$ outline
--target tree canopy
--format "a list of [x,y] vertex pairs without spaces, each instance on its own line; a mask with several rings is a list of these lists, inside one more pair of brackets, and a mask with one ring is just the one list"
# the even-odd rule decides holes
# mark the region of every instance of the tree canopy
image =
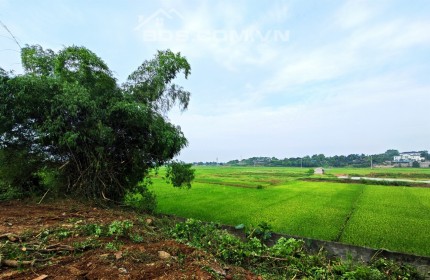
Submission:
[[[186,111],[191,94],[173,81],[179,75],[189,76],[191,69],[185,57],[169,50],[157,52],[153,58],[142,63],[137,70],[130,74],[126,82],[120,85],[104,61],[85,47],[71,46],[57,52],[37,46],[22,47],[21,56],[24,74],[15,75],[0,68],[0,154],[1,174],[8,184],[25,188],[34,187],[35,181],[40,180],[40,174],[47,170],[55,174],[54,179],[61,192],[97,200],[101,198],[120,199],[152,170],[169,162],[187,145],[187,141],[179,126],[170,123],[166,113],[176,104]],[[192,170],[185,168],[181,172],[188,172],[190,176],[178,176],[189,180],[193,178]],[[189,185],[189,182],[176,182],[175,186]]]
[[274,157],[253,157],[248,159],[238,160],[233,160],[226,163],[232,165],[249,166],[259,165],[262,166],[273,166],[296,167],[316,167],[320,166],[343,167],[349,166],[352,167],[371,167],[371,162],[374,164],[385,164],[383,163],[392,161],[394,156],[399,155],[398,150],[390,149],[381,154],[368,155],[362,154],[352,154],[345,156],[344,155],[326,156],[323,154],[316,154],[311,156],[297,157],[278,159]]

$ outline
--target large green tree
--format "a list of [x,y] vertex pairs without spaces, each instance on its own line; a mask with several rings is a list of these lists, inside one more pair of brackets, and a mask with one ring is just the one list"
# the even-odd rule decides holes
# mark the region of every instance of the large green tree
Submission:
[[[190,66],[185,57],[170,51],[160,51],[150,60],[146,61],[132,73],[124,84],[119,85],[108,67],[96,54],[85,48],[74,46],[65,48],[57,52],[37,46],[25,46],[21,52],[22,64],[25,72],[20,76],[0,69],[0,164],[4,177],[9,179],[8,183],[25,189],[34,184],[34,176],[44,170],[55,173],[57,185],[62,192],[97,200],[102,199],[121,200],[128,191],[133,190],[150,171],[169,162],[188,144],[179,126],[172,125],[167,117],[167,112],[176,104],[184,111],[188,106],[190,93],[172,82],[181,73],[187,78],[190,73]],[[192,174],[182,178],[193,179],[192,172],[189,168],[180,170]],[[189,182],[176,182],[175,186],[189,185]],[[21,167],[5,171],[5,167],[13,168],[14,164]]]

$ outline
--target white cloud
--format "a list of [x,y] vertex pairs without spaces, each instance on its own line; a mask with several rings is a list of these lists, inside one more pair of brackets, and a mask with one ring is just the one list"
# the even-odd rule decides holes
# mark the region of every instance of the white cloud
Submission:
[[372,18],[378,14],[378,10],[376,1],[371,1],[373,2],[368,1],[358,0],[349,0],[338,10],[336,14],[336,18],[335,22],[342,28],[347,29],[353,28],[364,24]]
[[[370,79],[335,88],[329,98],[322,99],[296,105],[282,106],[278,108],[266,107],[244,109],[220,115],[187,114],[172,117],[175,123],[180,123],[190,142],[190,147],[183,152],[181,156],[184,160],[213,160],[217,157],[224,161],[246,156],[273,156],[280,157],[301,156],[315,153],[336,154],[363,153],[361,152],[375,153],[382,152],[389,148],[407,149],[422,148],[422,140],[430,138],[430,132],[423,128],[427,126],[426,107],[430,103],[429,86],[415,87],[414,81],[402,73]],[[206,150],[205,157],[197,151]]]
[[381,67],[409,54],[411,48],[430,45],[430,33],[425,31],[430,29],[430,21],[422,20],[403,20],[399,19],[375,24],[364,28],[360,28],[345,37],[341,37],[334,41],[319,45],[310,46],[302,50],[297,48],[289,48],[274,67],[273,75],[264,82],[261,87],[265,89],[265,94],[269,95],[281,91],[286,92],[293,87],[301,86],[312,83],[332,81],[352,75],[364,75],[374,68]]
[[397,51],[420,45],[430,45],[430,33],[426,31],[430,30],[430,20],[424,20],[398,19],[374,25],[368,28],[359,29],[350,36],[348,44],[351,48],[358,49],[362,48],[367,49],[372,48],[383,51]]
[[[158,26],[156,32],[164,32],[174,34],[167,40],[161,40],[150,42],[162,48],[169,47],[176,51],[180,51],[189,57],[194,58],[210,57],[214,61],[228,70],[236,73],[244,65],[250,65],[255,66],[265,64],[276,58],[280,50],[279,46],[272,44],[271,40],[288,40],[288,30],[268,30],[264,26],[269,15],[275,13],[274,17],[278,20],[282,19],[282,14],[285,13],[285,8],[276,10],[276,6],[270,8],[263,17],[250,20],[243,16],[243,11],[246,7],[246,3],[235,3],[221,2],[215,5],[202,2],[194,6],[192,10],[177,8],[176,10],[182,15],[182,19],[176,19],[176,23],[174,29],[170,26]],[[144,39],[142,36],[143,43],[148,44]]]
[[276,91],[287,90],[289,87],[307,83],[327,80],[337,78],[351,71],[357,63],[357,59],[354,54],[347,51],[339,51],[339,49],[329,47],[324,48],[318,48],[308,52],[292,53],[288,55],[282,60],[282,64],[277,71],[263,86],[272,91]]

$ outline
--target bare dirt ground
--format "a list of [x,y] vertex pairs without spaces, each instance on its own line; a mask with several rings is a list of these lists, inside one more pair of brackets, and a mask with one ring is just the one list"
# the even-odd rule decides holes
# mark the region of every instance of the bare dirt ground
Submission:
[[[163,218],[157,218],[137,214],[131,211],[104,209],[67,200],[68,201],[45,202],[40,205],[32,201],[22,201],[0,202],[0,279],[141,279],[262,279],[239,267],[225,266],[207,253],[169,239],[162,231]],[[137,242],[131,238],[97,237],[87,236],[75,230],[89,224],[100,224],[107,225],[113,221],[122,221],[128,220],[133,222],[133,235],[144,237]],[[95,242],[96,246],[84,245],[89,239]],[[115,248],[110,248],[105,244],[120,244]]]

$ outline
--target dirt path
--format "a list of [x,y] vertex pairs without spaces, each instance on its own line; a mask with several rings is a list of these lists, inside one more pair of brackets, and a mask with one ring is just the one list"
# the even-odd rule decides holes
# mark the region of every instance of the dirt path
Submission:
[[[244,269],[237,267],[227,267],[216,260],[213,256],[201,251],[168,239],[162,231],[162,224],[167,222],[161,218],[157,218],[141,215],[137,215],[132,212],[117,210],[102,209],[70,201],[62,201],[38,205],[33,202],[14,202],[0,202],[0,279],[162,279],[260,279]],[[91,225],[107,225],[115,221],[125,220],[133,222],[133,238],[95,237],[94,234],[85,235],[83,229],[91,228]]]
[[419,183],[430,184],[430,180],[416,180],[408,179],[390,178],[384,178],[366,177],[352,177],[341,175],[342,176],[337,176],[337,178],[342,179],[360,180],[362,179],[366,180],[381,181],[402,182]]

